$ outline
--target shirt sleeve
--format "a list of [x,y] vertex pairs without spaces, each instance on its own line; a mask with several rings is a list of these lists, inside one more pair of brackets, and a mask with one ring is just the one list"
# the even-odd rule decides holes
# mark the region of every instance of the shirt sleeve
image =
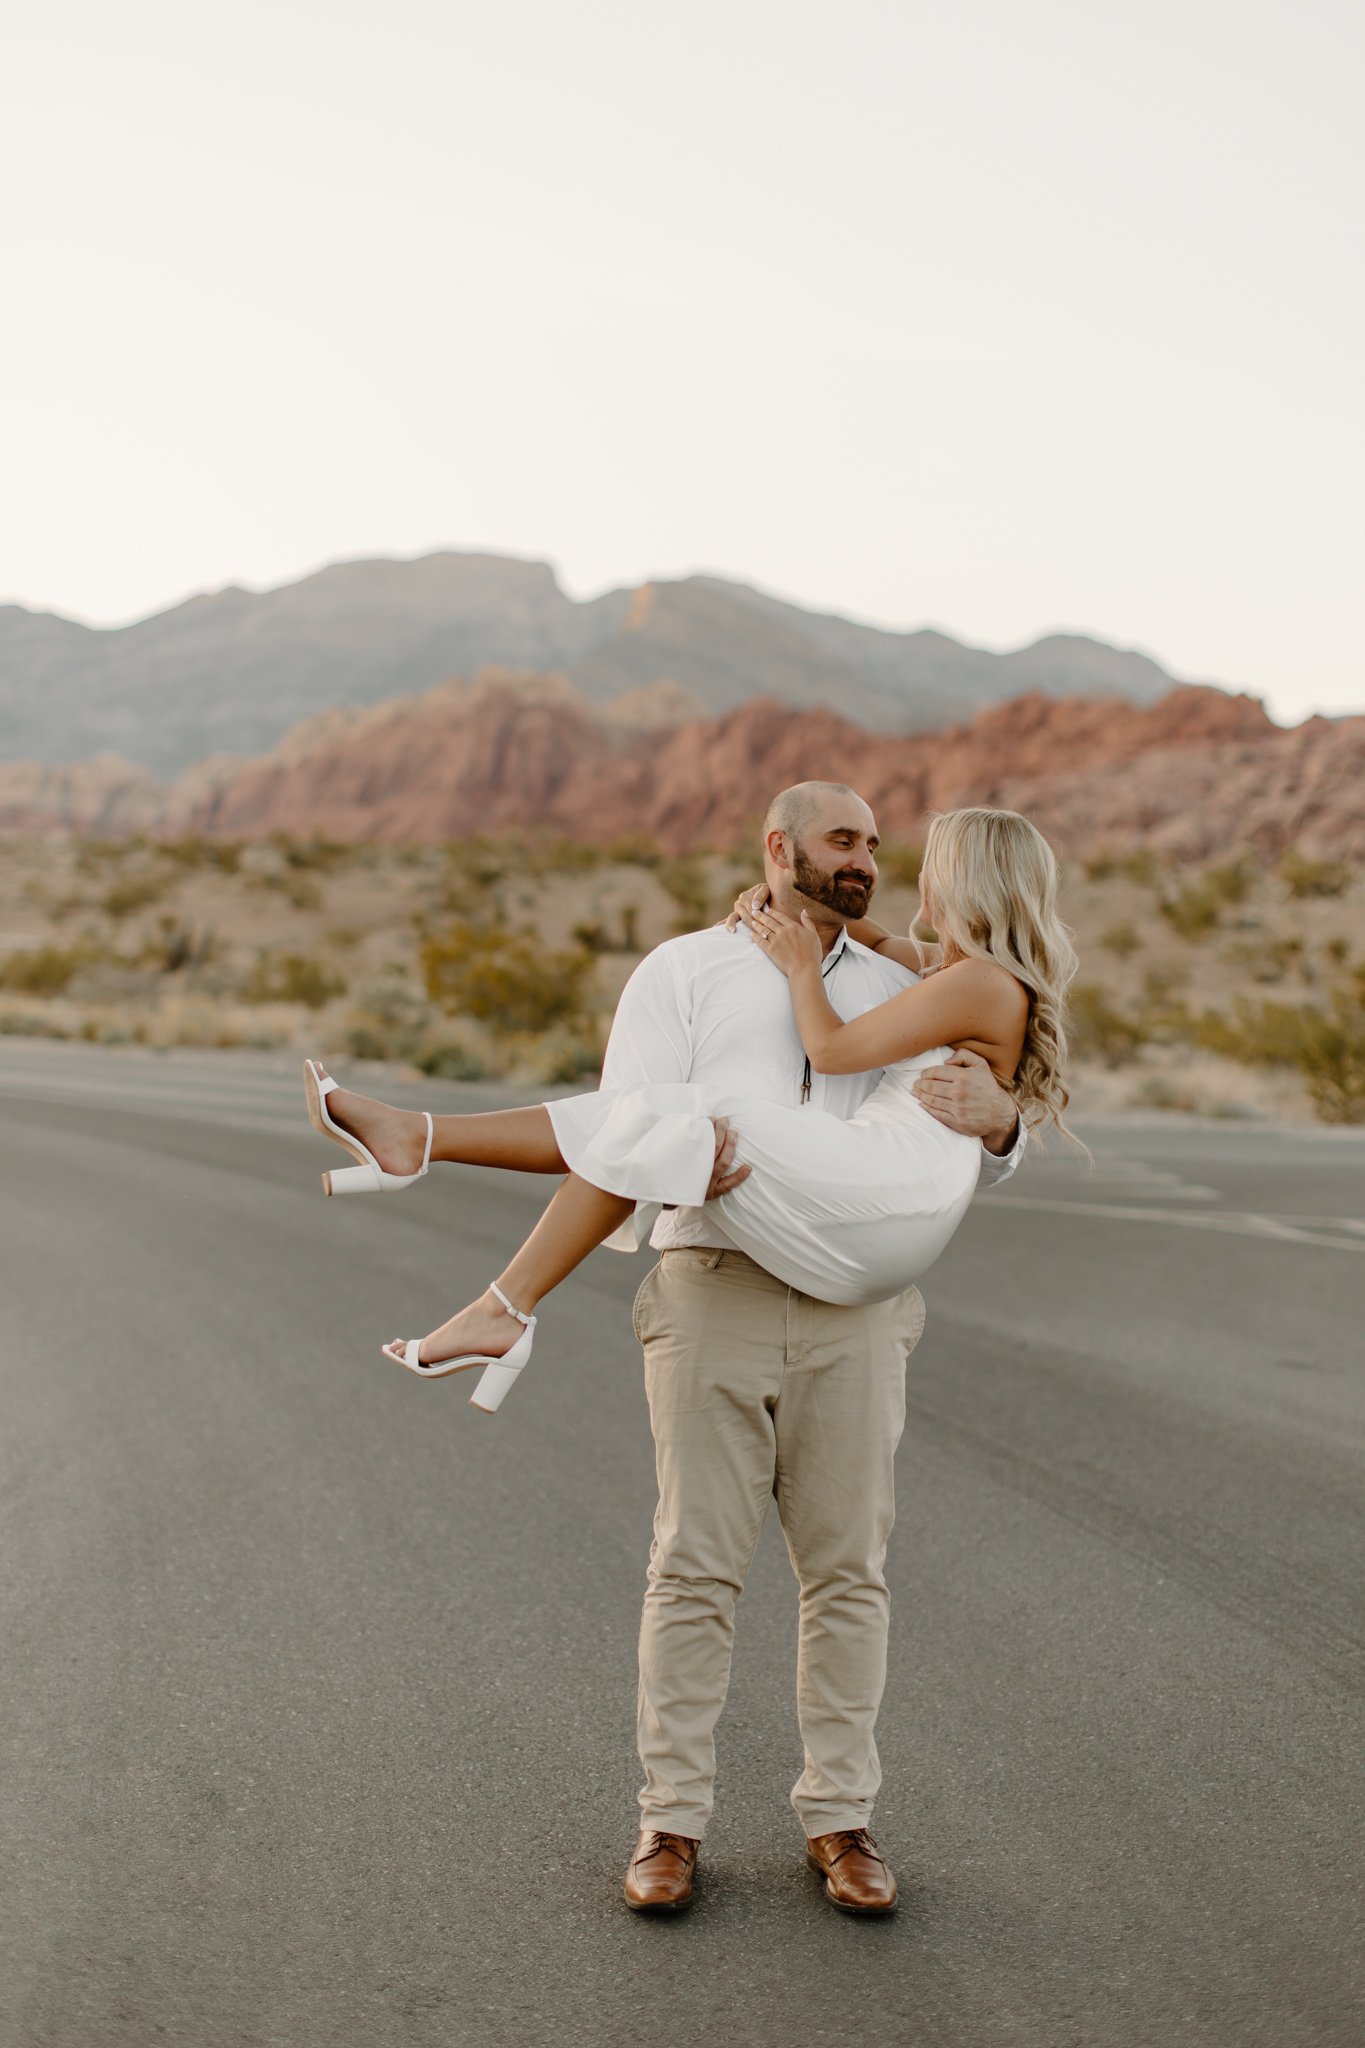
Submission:
[[[692,1060],[690,995],[666,944],[646,956],[636,967],[619,998],[604,1058],[601,1081],[602,1089],[629,1089],[657,1083],[689,1080]],[[607,1249],[633,1253],[648,1239],[660,1210],[658,1204],[639,1204],[633,1216],[603,1241]]]
[[634,970],[619,998],[604,1057],[601,1082],[603,1089],[630,1089],[657,1083],[684,1082],[690,1078],[692,1062],[690,996],[667,943],[646,956]]
[[1004,1155],[996,1155],[990,1152],[982,1144],[978,1183],[978,1190],[999,1185],[1012,1175],[1022,1159],[1027,1141],[1027,1131],[1020,1117],[1015,1143],[1010,1152]]

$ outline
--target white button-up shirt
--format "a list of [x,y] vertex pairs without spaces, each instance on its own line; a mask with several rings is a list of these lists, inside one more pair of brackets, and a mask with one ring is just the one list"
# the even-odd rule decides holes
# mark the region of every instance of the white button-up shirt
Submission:
[[[714,1083],[776,1102],[799,1106],[808,1073],[810,1105],[846,1119],[852,1117],[881,1080],[883,1070],[843,1074],[810,1074],[785,977],[742,926],[732,933],[720,925],[663,943],[641,961],[621,994],[604,1058],[602,1088],[629,1089],[662,1082]],[[824,990],[844,1021],[858,1017],[919,979],[909,970],[852,940],[843,929],[823,962]],[[655,1224],[650,1242],[658,1249],[697,1246],[734,1248],[711,1205],[664,1211]],[[1010,1154],[998,1158],[982,1148],[981,1184],[992,1185],[1010,1176],[1023,1153],[1023,1124]],[[609,1242],[619,1248],[634,1248],[629,1226]]]

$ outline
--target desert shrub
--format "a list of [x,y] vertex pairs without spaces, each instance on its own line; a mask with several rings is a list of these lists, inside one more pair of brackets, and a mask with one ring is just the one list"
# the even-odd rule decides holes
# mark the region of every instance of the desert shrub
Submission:
[[323,899],[320,885],[314,876],[287,866],[279,869],[256,870],[249,875],[248,884],[253,889],[276,892],[284,896],[293,908],[303,911],[316,909]]
[[1182,939],[1193,940],[1203,937],[1218,926],[1224,901],[1218,891],[1203,879],[1186,885],[1173,893],[1163,895],[1157,904],[1161,914]]
[[572,927],[571,935],[576,945],[591,953],[603,953],[613,949],[613,943],[603,923],[594,921],[580,923]]
[[1125,1015],[1114,1004],[1105,990],[1096,984],[1088,983],[1073,987],[1068,1002],[1068,1031],[1071,1050],[1076,1056],[1097,1058],[1110,1067],[1118,1067],[1135,1059],[1148,1035],[1142,1020]]
[[27,1010],[11,1007],[0,1007],[0,1036],[33,1036],[65,1040],[73,1036],[73,1028],[67,1020],[42,1010]]
[[1346,965],[1350,952],[1350,941],[1341,935],[1334,935],[1325,942],[1324,951],[1334,966],[1340,968]]
[[148,843],[145,834],[136,834],[124,839],[94,838],[82,839],[76,847],[75,866],[78,872],[85,875],[100,875],[126,858],[145,849]]
[[286,867],[296,871],[307,870],[331,873],[347,861],[351,849],[346,844],[327,840],[315,833],[300,839],[277,829],[269,835],[269,842],[276,850]]
[[662,861],[657,868],[658,879],[677,907],[679,914],[673,929],[680,934],[702,929],[713,921],[710,905],[710,892],[703,856],[694,853]]
[[624,836],[606,845],[602,850],[605,861],[613,865],[635,866],[650,869],[660,866],[664,858],[663,852],[655,840],[645,835]]
[[1106,949],[1120,958],[1128,958],[1142,947],[1143,939],[1131,921],[1124,921],[1109,928],[1100,937],[1099,943]]
[[1203,886],[1220,904],[1229,905],[1239,904],[1244,901],[1255,878],[1255,870],[1248,861],[1239,857],[1212,866],[1205,870],[1202,879]]
[[1365,1123],[1365,1003],[1339,992],[1329,1010],[1263,1001],[1255,1006],[1243,999],[1234,1018],[1208,1012],[1198,1021],[1197,1042],[1211,1050],[1251,1065],[1295,1067],[1302,1075],[1310,1098],[1321,1121],[1336,1124]]
[[600,1075],[602,1052],[596,1035],[590,1032],[561,1030],[547,1035],[538,1048],[534,1064],[540,1081],[552,1086],[570,1086],[578,1082],[595,1079]]
[[262,951],[239,991],[242,1001],[254,1004],[277,1002],[301,1004],[311,1009],[319,1009],[346,992],[347,983],[333,969],[317,959],[291,952],[272,955]]
[[903,842],[889,842],[878,847],[875,858],[879,876],[883,882],[911,888],[918,886],[923,860],[923,849],[921,845]]
[[419,1046],[411,1055],[412,1063],[425,1073],[435,1078],[457,1081],[475,1082],[489,1078],[490,1069],[487,1061],[476,1049],[457,1041],[438,1041]]
[[45,996],[62,994],[76,974],[87,962],[89,955],[85,947],[60,948],[49,944],[37,948],[16,951],[0,962],[0,986],[24,994]]
[[161,898],[166,890],[165,876],[149,875],[134,875],[121,878],[111,885],[100,900],[102,909],[114,919],[119,920]]
[[160,841],[155,849],[158,856],[186,869],[212,868],[225,873],[236,873],[241,866],[241,842],[215,840],[200,834],[185,834],[177,838]]
[[1292,849],[1286,852],[1279,864],[1278,872],[1293,898],[1336,897],[1345,893],[1353,878],[1353,868],[1346,862],[1311,859]]
[[594,969],[593,956],[580,947],[555,951],[546,948],[529,935],[511,933],[500,927],[478,928],[459,920],[443,937],[429,936],[421,946],[421,964],[428,996],[451,1011],[460,1011],[512,1031],[543,1031],[555,1024],[577,1020],[584,1014]]
[[1083,870],[1088,880],[1103,881],[1118,875],[1142,884],[1155,886],[1160,878],[1161,868],[1156,856],[1149,849],[1141,848],[1125,853],[1103,850],[1083,861]]
[[525,874],[535,877],[550,875],[576,875],[594,872],[604,864],[605,850],[598,844],[570,840],[560,837],[546,837],[522,841],[520,848],[520,867]]
[[1229,948],[1224,957],[1228,964],[1244,972],[1254,981],[1265,984],[1282,982],[1292,965],[1297,964],[1302,972],[1306,967],[1304,943],[1298,936],[1282,939],[1265,939],[1253,942],[1241,942]]
[[212,929],[200,931],[168,914],[163,914],[158,918],[155,932],[145,943],[138,957],[140,965],[150,966],[165,974],[206,965],[217,954],[218,948]]
[[1254,871],[1246,861],[1239,858],[1209,867],[1196,879],[1175,890],[1163,892],[1157,906],[1178,934],[1188,940],[1199,939],[1218,926],[1224,908],[1243,902],[1254,879]]

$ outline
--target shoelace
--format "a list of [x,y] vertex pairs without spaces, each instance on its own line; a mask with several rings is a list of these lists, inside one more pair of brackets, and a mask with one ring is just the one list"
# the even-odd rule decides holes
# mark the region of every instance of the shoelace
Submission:
[[885,1866],[881,1858],[874,1839],[865,1827],[843,1832],[844,1846],[828,1857],[831,1863],[838,1861],[852,1849],[857,1849]]
[[667,1849],[685,1861],[689,1860],[693,1852],[693,1845],[690,1840],[679,1835],[653,1830],[635,1858],[637,1863],[649,1860],[663,1849]]

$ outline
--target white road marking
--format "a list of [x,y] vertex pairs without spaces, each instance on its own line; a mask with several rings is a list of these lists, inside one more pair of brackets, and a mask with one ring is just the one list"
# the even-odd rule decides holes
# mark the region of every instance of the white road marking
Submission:
[[1137,1222],[1150,1222],[1347,1251],[1365,1252],[1365,1222],[1352,1218],[1307,1218],[1281,1217],[1245,1212],[1202,1213],[1185,1210],[1067,1201],[1024,1195],[984,1195],[978,1196],[976,1204],[1000,1208],[1029,1209],[1076,1216]]

